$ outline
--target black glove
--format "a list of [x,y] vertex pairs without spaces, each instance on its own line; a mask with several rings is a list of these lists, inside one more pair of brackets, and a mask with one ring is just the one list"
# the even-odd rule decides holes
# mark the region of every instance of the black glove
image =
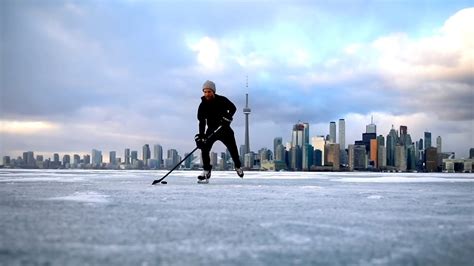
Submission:
[[223,116],[221,119],[221,125],[224,126],[228,126],[226,127],[230,126],[231,123],[233,119],[231,118],[233,117],[229,117]]
[[194,139],[195,139],[196,145],[199,149],[203,149],[201,148],[205,147],[207,138],[206,138],[204,134],[196,134]]

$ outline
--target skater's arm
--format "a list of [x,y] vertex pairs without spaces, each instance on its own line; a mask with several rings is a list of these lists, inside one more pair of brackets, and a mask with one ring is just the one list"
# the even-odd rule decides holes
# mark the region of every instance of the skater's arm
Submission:
[[205,131],[206,123],[206,119],[204,113],[204,109],[201,104],[198,109],[198,113],[197,116],[199,123],[199,133],[200,135],[204,135]]

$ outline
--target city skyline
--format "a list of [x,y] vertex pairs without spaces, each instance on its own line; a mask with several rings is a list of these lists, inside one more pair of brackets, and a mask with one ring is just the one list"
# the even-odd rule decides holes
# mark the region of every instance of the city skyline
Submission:
[[[306,121],[312,129],[312,135],[326,135],[329,121],[345,118],[347,144],[360,138],[359,134],[373,116],[378,132],[388,133],[393,125],[407,125],[413,136],[420,136],[426,131],[443,138],[443,150],[455,152],[457,157],[468,157],[468,148],[474,146],[474,125],[472,72],[474,33],[469,25],[474,24],[474,9],[471,1],[377,1],[369,2],[285,1],[223,2],[207,1],[191,2],[183,5],[175,1],[57,1],[49,2],[4,0],[0,4],[4,23],[0,52],[2,58],[0,120],[0,155],[18,155],[25,151],[33,150],[45,155],[55,153],[89,153],[92,148],[121,152],[124,147],[140,147],[145,143],[174,147],[182,154],[192,150],[197,129],[196,111],[202,94],[201,87],[205,80],[214,80],[218,92],[232,100],[238,108],[232,124],[238,144],[244,143],[245,121],[243,110],[247,92],[252,113],[249,117],[252,150],[272,146],[272,136],[291,137],[288,129],[297,121]],[[222,145],[216,144],[216,151],[222,151]]]
[[[364,133],[374,133],[377,137],[381,135],[384,138],[392,134],[392,132],[396,132],[397,136],[406,135],[412,136],[412,133],[406,125],[399,125],[399,127],[392,126],[391,130],[385,134],[377,131],[377,126],[371,116],[371,123],[367,124],[365,132],[361,131],[359,139],[351,142],[345,139],[345,118],[339,118],[339,125],[333,127],[334,121],[329,122],[329,129],[327,134],[310,134],[310,124],[303,122],[298,122],[295,126],[299,124],[304,125],[302,136],[294,135],[294,128],[289,135],[293,134],[293,136],[287,139],[280,136],[273,137],[273,146],[267,147],[260,147],[255,150],[249,150],[255,154],[260,150],[265,149],[271,150],[274,159],[276,155],[275,153],[276,147],[275,142],[278,138],[282,145],[287,147],[287,152],[289,152],[288,148],[294,147],[296,145],[302,146],[304,142],[311,143],[313,138],[318,137],[324,138],[328,143],[343,144],[339,149],[348,151],[349,145],[354,145],[357,141],[361,141]],[[52,153],[49,157],[43,153],[30,150],[21,152],[23,155],[28,152],[36,152],[35,156],[40,156],[45,159],[52,159],[57,153],[61,161],[61,155],[66,156],[76,155],[83,156],[90,156],[94,157],[95,152],[99,151],[102,163],[113,163],[109,155],[113,153],[113,160],[120,159],[121,163],[130,164],[130,152],[135,154],[135,159],[141,159],[141,160],[162,158],[163,162],[168,157],[164,156],[164,151],[175,151],[177,157],[188,153],[186,151],[181,152],[172,147],[164,149],[162,145],[158,143],[151,144],[145,143],[142,147],[137,149],[129,147],[122,148],[123,156],[117,156],[117,150],[112,150],[106,151],[92,147],[92,152],[86,152],[82,153],[78,152],[62,153],[56,152]],[[410,138],[413,145],[418,144],[418,140],[426,141],[427,137],[430,140],[429,144],[425,143],[423,149],[430,147],[438,148],[438,153],[456,153],[443,149],[442,136],[438,136],[434,137],[431,132],[425,131],[422,135],[418,136],[414,135]],[[23,157],[20,155],[5,155],[13,159]],[[217,154],[224,152],[213,149],[212,153]],[[473,147],[467,147],[467,154]],[[470,158],[468,157],[456,156],[456,158]],[[239,146],[246,147],[245,142]],[[331,136],[333,131],[336,136]],[[341,135],[341,125],[343,130]],[[109,156],[105,156],[107,153]]]

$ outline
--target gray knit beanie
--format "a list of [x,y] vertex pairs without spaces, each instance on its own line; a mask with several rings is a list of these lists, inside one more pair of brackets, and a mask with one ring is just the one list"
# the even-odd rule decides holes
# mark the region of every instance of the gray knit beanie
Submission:
[[216,92],[215,83],[209,80],[207,80],[203,85],[202,89],[204,90],[205,89],[209,89],[213,91],[215,94]]

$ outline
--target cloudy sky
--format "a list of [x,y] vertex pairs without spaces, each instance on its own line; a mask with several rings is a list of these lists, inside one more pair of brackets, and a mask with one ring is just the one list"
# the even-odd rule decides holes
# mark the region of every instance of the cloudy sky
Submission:
[[[443,151],[455,151],[458,157],[467,156],[469,148],[474,146],[474,26],[474,10],[471,0],[395,1],[297,1],[250,1],[244,0],[222,1],[140,1],[52,1],[4,0],[0,2],[1,30],[1,129],[0,155],[18,156],[29,149],[47,157],[56,152],[61,154],[90,154],[93,148],[101,150],[108,161],[108,151],[115,150],[121,158],[125,147],[140,151],[144,144],[161,144],[165,150],[176,148],[181,155],[194,148],[193,138],[197,131],[196,111],[200,101],[202,84],[207,78],[216,82],[218,94],[226,95],[238,108],[233,124],[238,144],[243,144],[245,92],[249,94],[252,111],[250,118],[251,150],[256,151],[263,147],[273,148],[273,137],[282,137],[285,143],[290,140],[292,125],[300,121],[309,122],[311,136],[329,134],[329,121],[346,120],[347,145],[359,140],[372,115],[377,126],[377,133],[386,136],[391,127],[407,126],[413,140],[422,139],[424,131],[431,131],[434,145],[437,135],[443,138]],[[223,145],[217,144],[214,151],[222,151]]]

